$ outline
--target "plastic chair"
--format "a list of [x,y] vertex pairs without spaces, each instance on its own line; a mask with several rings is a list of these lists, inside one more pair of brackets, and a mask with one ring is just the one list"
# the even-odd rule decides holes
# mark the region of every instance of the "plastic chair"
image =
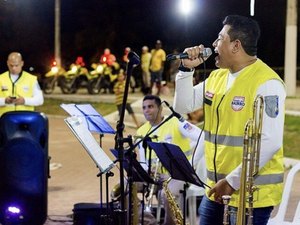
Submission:
[[284,221],[284,219],[287,209],[289,197],[291,190],[294,178],[297,173],[300,169],[300,163],[297,163],[289,172],[287,177],[286,180],[283,193],[282,200],[277,213],[274,217],[269,220],[268,225],[299,225],[300,223],[300,202],[299,202],[292,222],[286,221]]
[[[191,184],[187,190],[186,195],[186,201],[188,201],[188,203],[186,209],[188,208],[189,212],[188,218],[189,222],[189,224],[193,224],[191,225],[197,224],[197,197],[200,197],[204,195],[205,193],[205,188]],[[206,170],[205,161],[204,157],[202,157],[197,164],[196,169],[196,173],[199,177],[201,180],[205,182],[206,178]]]

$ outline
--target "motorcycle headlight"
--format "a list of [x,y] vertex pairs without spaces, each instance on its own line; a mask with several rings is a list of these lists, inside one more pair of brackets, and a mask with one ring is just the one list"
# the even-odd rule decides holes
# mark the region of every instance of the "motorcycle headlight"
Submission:
[[102,73],[104,68],[103,67],[102,65],[98,65],[96,69],[96,70],[98,73]]
[[57,71],[59,70],[57,66],[53,66],[51,69],[51,72],[55,73],[59,72]]
[[72,66],[71,71],[74,73],[78,72],[77,71],[77,67],[76,66]]

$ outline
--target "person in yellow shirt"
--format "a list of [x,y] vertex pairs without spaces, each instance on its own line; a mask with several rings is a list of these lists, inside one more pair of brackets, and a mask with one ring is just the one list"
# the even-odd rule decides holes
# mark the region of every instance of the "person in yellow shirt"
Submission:
[[[115,94],[115,103],[117,107],[120,116],[121,113],[123,100],[123,99],[125,88],[125,81],[126,83],[125,76],[125,71],[122,69],[120,69],[117,80],[116,85],[115,83],[114,88],[113,90]],[[136,125],[137,129],[140,125],[138,121],[130,104],[131,103],[126,103],[126,108],[127,112],[131,115],[133,120]]]
[[15,111],[24,110],[33,111],[35,106],[42,105],[44,101],[43,94],[37,80],[37,77],[27,72],[22,70],[24,63],[22,56],[19,52],[13,52],[9,54],[7,61],[7,65],[9,70],[5,72],[0,75],[0,115],[6,112],[11,111]]
[[162,42],[159,40],[156,41],[155,49],[153,49],[151,50],[151,54],[152,56],[150,65],[151,81],[151,91],[154,86],[156,83],[157,89],[157,93],[155,94],[159,95],[160,93],[162,77],[164,70],[164,63],[166,60],[166,53],[162,48]]
[[142,91],[145,94],[149,94],[151,89],[150,90],[151,85],[150,80],[151,80],[150,73],[150,69],[149,71],[151,59],[151,52],[150,54],[149,49],[147,46],[143,46],[142,48],[141,61],[142,79],[143,82]]

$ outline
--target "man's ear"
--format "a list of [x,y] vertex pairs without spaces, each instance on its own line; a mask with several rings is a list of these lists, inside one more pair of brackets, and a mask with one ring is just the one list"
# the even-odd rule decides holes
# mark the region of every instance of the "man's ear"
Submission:
[[232,42],[233,44],[232,52],[235,53],[236,53],[241,50],[242,46],[240,40],[236,39],[238,40],[236,40]]
[[163,108],[162,104],[160,104],[158,108],[159,108],[159,112],[162,112]]

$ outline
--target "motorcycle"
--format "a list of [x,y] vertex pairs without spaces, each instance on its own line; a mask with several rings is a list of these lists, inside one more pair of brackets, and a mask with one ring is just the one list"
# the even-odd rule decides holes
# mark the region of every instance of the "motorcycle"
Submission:
[[59,80],[61,76],[65,73],[65,70],[61,67],[59,67],[55,61],[52,64],[50,71],[49,71],[46,73],[44,78],[42,82],[42,89],[45,94],[49,94],[53,93],[54,90],[57,85],[59,85]]
[[70,69],[64,73],[60,80],[60,86],[62,93],[67,94],[72,94],[76,93],[79,88],[88,86],[88,82],[90,75],[87,69],[87,68],[75,64],[71,64]]
[[112,92],[113,94],[113,86],[117,79],[117,75],[116,71],[120,68],[118,63],[115,63],[111,66],[106,65],[108,64],[103,64],[99,63],[99,64],[94,63],[91,67],[95,69],[90,72],[91,77],[92,77],[88,82],[88,90],[89,94],[99,94],[103,88],[103,93],[107,93],[107,88],[111,94]]

